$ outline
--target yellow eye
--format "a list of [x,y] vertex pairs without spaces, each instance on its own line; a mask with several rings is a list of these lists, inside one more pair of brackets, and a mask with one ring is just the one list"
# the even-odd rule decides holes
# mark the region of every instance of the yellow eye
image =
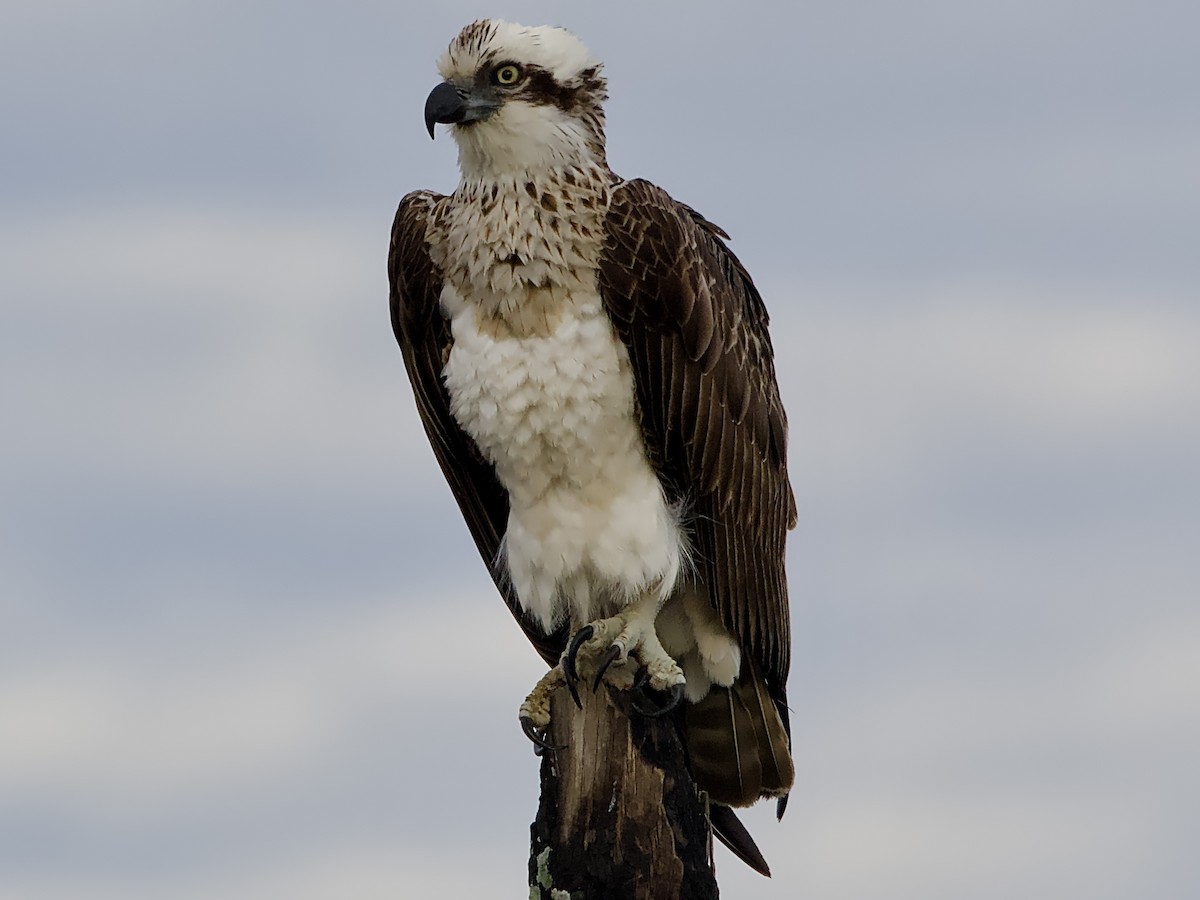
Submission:
[[521,79],[521,69],[516,64],[506,64],[498,67],[494,72],[493,77],[496,83],[503,86],[510,86],[515,84]]

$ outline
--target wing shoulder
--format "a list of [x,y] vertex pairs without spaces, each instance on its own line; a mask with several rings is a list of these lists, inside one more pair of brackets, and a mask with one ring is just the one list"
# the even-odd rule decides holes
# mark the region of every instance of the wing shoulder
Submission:
[[402,198],[393,221],[388,260],[388,271],[390,286],[390,303],[393,327],[403,350],[410,335],[415,336],[419,325],[426,325],[437,304],[443,278],[432,262],[428,242],[429,223],[438,205],[445,200],[444,196],[428,191],[414,191]]

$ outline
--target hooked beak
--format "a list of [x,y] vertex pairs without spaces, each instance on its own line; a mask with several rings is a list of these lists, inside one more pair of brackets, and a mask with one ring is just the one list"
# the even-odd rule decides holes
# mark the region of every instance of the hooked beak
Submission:
[[464,124],[484,119],[498,110],[500,106],[498,99],[488,94],[478,94],[458,87],[450,82],[443,82],[435,87],[428,96],[425,106],[425,123],[431,138],[434,138],[434,127],[435,123],[452,124]]

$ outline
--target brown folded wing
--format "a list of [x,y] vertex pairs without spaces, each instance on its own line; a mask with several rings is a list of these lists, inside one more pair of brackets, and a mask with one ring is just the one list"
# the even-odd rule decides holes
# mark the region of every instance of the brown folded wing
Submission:
[[790,660],[790,636],[784,556],[785,532],[795,524],[796,509],[786,470],[787,423],[776,382],[766,309],[746,270],[721,240],[724,232],[650,183],[636,179],[616,187],[607,219],[607,239],[599,270],[599,291],[631,360],[642,427],[651,461],[673,500],[684,503],[699,576],[724,623],[761,674],[785,724],[787,720],[785,686]]

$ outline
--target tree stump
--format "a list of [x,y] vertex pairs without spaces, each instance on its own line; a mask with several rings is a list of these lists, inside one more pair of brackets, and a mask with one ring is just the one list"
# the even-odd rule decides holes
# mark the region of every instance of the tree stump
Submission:
[[549,742],[560,749],[543,753],[541,765],[541,795],[537,817],[531,828],[530,900],[716,900],[718,892],[713,869],[711,832],[703,800],[689,775],[674,713],[656,719],[629,713],[623,695],[606,689],[595,692],[581,685],[582,710],[577,708],[564,688],[552,696]]

